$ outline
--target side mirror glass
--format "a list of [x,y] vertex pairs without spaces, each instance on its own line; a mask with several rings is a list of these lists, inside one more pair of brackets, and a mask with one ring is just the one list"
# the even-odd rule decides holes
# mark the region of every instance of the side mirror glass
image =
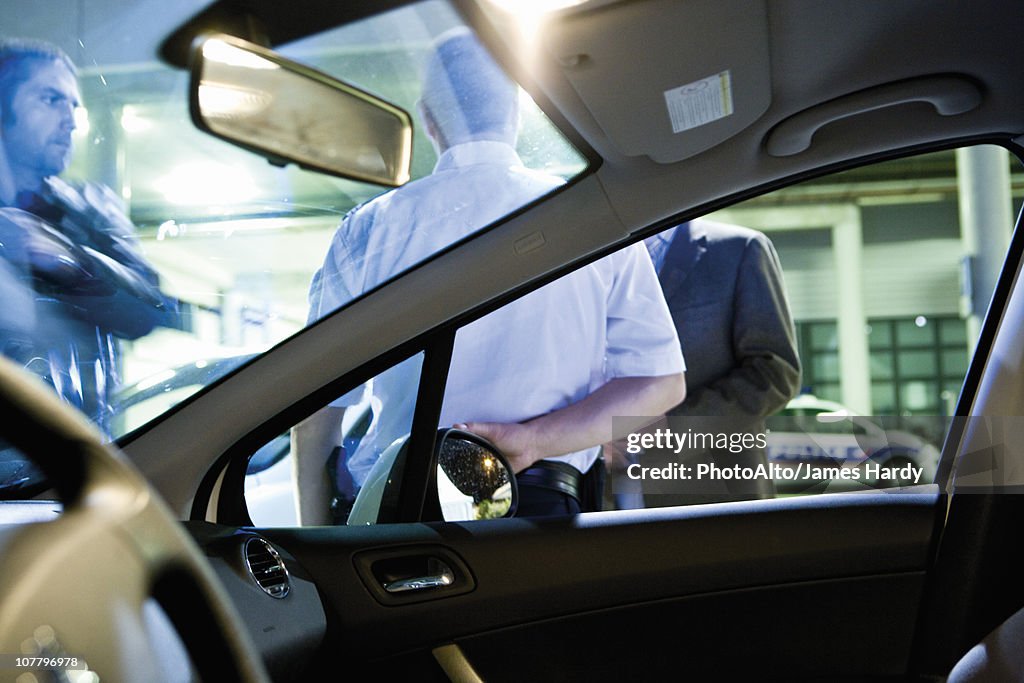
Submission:
[[408,112],[377,97],[316,70],[287,59],[270,50],[222,33],[202,37],[193,49],[190,106],[193,121],[200,129],[263,156],[278,166],[293,162],[309,170],[389,186],[400,186],[410,179],[412,121]]
[[456,429],[445,429],[439,434],[436,441],[437,457],[437,489],[444,521],[462,521],[511,517],[515,513],[518,496],[515,477],[506,459],[495,446],[482,437]]

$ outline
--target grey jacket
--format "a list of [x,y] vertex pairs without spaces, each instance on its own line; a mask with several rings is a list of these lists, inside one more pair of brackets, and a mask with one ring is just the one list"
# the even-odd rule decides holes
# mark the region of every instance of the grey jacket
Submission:
[[678,226],[658,276],[677,330],[686,362],[687,398],[670,415],[748,417],[763,425],[763,418],[781,409],[800,389],[800,367],[793,324],[786,299],[778,257],[768,237],[754,230],[700,219]]

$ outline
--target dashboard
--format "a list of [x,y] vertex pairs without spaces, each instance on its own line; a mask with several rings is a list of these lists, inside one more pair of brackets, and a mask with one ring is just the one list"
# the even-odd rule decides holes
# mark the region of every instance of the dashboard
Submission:
[[[188,521],[182,525],[199,546],[220,580],[263,659],[274,682],[303,681],[303,674],[323,643],[327,632],[327,619],[321,598],[314,582],[291,554],[255,531],[203,522]],[[64,506],[54,500],[0,501],[0,528],[53,521],[61,515]],[[166,669],[188,671],[187,654],[183,648],[163,648],[186,661],[164,663]],[[165,634],[160,639],[166,643]]]

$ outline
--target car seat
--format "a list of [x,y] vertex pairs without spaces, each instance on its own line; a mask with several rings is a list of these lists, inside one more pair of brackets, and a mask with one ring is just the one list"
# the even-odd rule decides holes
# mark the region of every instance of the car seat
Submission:
[[998,626],[981,641],[967,652],[955,665],[947,679],[947,683],[1004,683],[1012,681],[1024,681],[1024,608]]

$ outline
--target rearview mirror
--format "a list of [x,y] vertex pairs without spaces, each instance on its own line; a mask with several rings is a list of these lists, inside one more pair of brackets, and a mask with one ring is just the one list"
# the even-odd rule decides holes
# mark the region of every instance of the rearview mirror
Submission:
[[437,490],[443,518],[447,521],[461,521],[510,517],[514,515],[518,496],[515,478],[507,461],[495,446],[482,437],[456,429],[448,429],[439,434],[436,444],[437,452]]
[[207,35],[198,40],[193,50],[190,101],[192,119],[199,129],[263,156],[278,166],[293,162],[305,169],[393,187],[406,183],[410,177],[412,118],[401,108],[314,69],[292,61],[272,51],[225,34]]

